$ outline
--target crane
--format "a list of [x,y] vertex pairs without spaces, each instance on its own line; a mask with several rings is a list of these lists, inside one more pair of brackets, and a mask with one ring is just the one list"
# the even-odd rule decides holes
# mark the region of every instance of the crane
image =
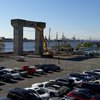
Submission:
[[52,59],[53,55],[53,51],[50,51],[48,50],[46,40],[44,38],[43,32],[41,28],[37,26],[35,27],[41,31],[41,35],[43,42],[43,49],[44,51],[42,56],[45,57],[51,57]]

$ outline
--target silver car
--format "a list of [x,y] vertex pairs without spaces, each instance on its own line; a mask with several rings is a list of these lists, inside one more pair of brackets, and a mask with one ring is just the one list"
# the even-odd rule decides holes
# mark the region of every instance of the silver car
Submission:
[[12,78],[15,79],[20,79],[21,78],[20,74],[13,69],[7,68],[2,70],[5,71],[7,73],[11,74]]

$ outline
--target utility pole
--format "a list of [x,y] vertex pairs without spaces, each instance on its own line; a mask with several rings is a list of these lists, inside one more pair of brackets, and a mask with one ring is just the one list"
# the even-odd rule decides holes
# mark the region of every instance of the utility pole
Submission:
[[49,28],[49,34],[48,41],[48,45],[50,48],[50,44],[51,36],[50,38],[51,28]]
[[49,35],[48,40],[51,40],[50,34],[51,32],[51,28],[49,28]]

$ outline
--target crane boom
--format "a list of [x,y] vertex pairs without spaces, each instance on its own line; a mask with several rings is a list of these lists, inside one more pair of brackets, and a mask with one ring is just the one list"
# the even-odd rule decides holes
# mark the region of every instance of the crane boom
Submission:
[[53,57],[53,52],[48,50],[46,40],[44,39],[44,35],[42,29],[40,27],[36,26],[36,28],[37,28],[41,31],[41,35],[43,42],[43,50],[44,48],[43,56],[48,57]]

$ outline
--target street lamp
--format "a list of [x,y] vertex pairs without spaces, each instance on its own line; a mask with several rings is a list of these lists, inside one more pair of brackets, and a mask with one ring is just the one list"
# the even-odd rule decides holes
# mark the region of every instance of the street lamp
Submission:
[[57,40],[58,44],[58,64],[60,64],[59,55],[59,49],[60,51],[59,47],[60,48],[59,44],[59,40]]

